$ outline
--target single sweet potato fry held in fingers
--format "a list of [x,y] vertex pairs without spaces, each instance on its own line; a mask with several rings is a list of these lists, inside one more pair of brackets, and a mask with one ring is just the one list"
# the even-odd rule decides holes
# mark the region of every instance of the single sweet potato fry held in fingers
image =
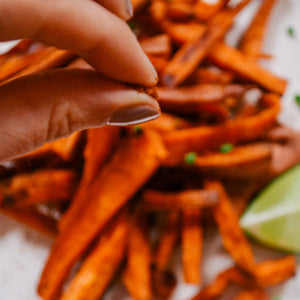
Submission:
[[142,213],[137,213],[130,227],[128,238],[128,245],[127,264],[124,271],[122,278],[125,285],[128,291],[134,300],[151,300],[152,296],[151,275],[151,253],[149,239],[147,235],[148,230],[146,216]]
[[145,131],[143,135],[128,137],[121,143],[109,162],[100,171],[90,187],[87,196],[90,200],[82,212],[79,218],[74,219],[70,226],[60,234],[53,247],[49,258],[42,275],[38,289],[39,294],[46,300],[57,299],[64,281],[73,265],[80,257],[97,235],[114,215],[126,204],[137,191],[152,175],[162,163],[166,156],[166,151],[158,133]]
[[261,66],[239,50],[220,42],[212,48],[208,55],[209,60],[214,63],[218,66],[227,70],[231,71],[236,74],[246,79],[256,83],[268,90],[282,95],[284,92],[287,84],[286,80],[280,78],[274,75]]
[[184,210],[182,213],[182,226],[181,230],[182,250],[182,255],[183,273],[185,282],[189,283],[200,284],[201,282],[201,266],[203,239],[203,235],[201,223],[201,210]]
[[239,266],[244,270],[249,272],[253,272],[255,263],[254,259],[254,255],[248,241],[239,224],[239,219],[235,210],[227,195],[225,190],[219,182],[215,182],[211,181],[206,183],[207,188],[216,190],[219,194],[220,199],[218,203],[214,209],[213,207],[213,214],[217,224],[219,230],[222,237],[224,246],[227,251],[231,256],[238,266]]
[[84,261],[75,277],[71,281],[63,295],[60,299],[63,300],[83,300],[87,299],[92,300],[97,300],[103,295],[108,285],[124,257],[128,234],[129,224],[126,213],[123,213],[114,220],[105,229],[100,236],[99,240],[88,256]]
[[39,203],[46,203],[68,201],[72,198],[75,188],[78,182],[79,176],[76,171],[59,169],[48,169],[44,170],[40,170],[30,173],[19,174],[0,182],[0,205],[11,207],[25,207],[32,206]]
[[86,194],[90,184],[93,180],[103,165],[108,159],[112,153],[116,146],[119,140],[119,128],[110,126],[105,127],[92,129],[87,130],[87,142],[84,151],[84,164],[83,175],[72,200],[71,204],[66,212],[59,221],[58,226],[61,231],[68,227],[72,221],[78,217],[81,213],[85,206],[88,200]]
[[266,26],[273,8],[277,0],[263,0],[261,5],[255,17],[252,21],[249,27],[244,35],[239,48],[244,53],[250,58],[257,60],[260,56],[262,52],[262,45],[267,26]]

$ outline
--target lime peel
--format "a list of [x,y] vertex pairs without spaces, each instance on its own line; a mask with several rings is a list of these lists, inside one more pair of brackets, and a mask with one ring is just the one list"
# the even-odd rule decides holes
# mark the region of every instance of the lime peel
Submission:
[[300,236],[299,232],[300,228],[300,164],[285,173],[276,179],[260,193],[245,212],[240,221],[241,227],[253,238],[269,246],[279,249],[291,252],[300,252]]

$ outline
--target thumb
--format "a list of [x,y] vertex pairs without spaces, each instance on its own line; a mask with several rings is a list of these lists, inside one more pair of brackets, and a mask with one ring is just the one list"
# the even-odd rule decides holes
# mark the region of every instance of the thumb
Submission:
[[0,161],[11,159],[30,151],[49,141],[68,135],[74,131],[94,127],[108,125],[124,125],[135,124],[157,118],[160,114],[159,105],[153,98],[146,94],[135,90],[125,85],[106,78],[94,71],[90,70],[68,69],[70,70],[58,70],[26,76],[6,84],[0,87],[0,136],[1,140],[0,149]]

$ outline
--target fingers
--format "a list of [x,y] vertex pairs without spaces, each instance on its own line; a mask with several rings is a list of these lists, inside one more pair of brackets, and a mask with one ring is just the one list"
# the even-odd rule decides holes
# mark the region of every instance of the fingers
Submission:
[[[33,0],[0,0],[0,38],[4,40],[29,37],[51,45],[70,50],[79,54],[83,57],[95,68],[103,74],[117,80],[149,86],[155,85],[157,81],[157,75],[151,63],[140,47],[134,35],[127,24],[121,19],[97,3],[91,0],[63,0],[55,1]],[[117,2],[117,0],[111,1],[111,6]]]
[[130,19],[133,15],[133,8],[131,2],[131,0],[95,0],[99,3],[105,7],[109,10],[117,15],[123,19],[126,20]]
[[57,70],[41,74],[35,74],[18,79],[0,87],[0,103],[1,107],[0,114],[0,161],[11,159],[30,151],[46,142],[68,135],[74,131],[94,127],[102,126],[106,124],[117,125],[135,124],[141,122],[154,119],[159,116],[159,107],[157,102],[145,93],[141,93],[126,86],[108,79],[96,72],[89,70],[70,69],[68,70]]

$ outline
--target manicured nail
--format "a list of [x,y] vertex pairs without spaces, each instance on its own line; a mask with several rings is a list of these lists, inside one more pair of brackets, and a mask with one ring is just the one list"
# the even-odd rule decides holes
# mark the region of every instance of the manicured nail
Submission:
[[132,0],[124,0],[125,4],[125,12],[126,20],[130,19],[133,15],[133,7],[131,1]]
[[107,122],[108,125],[122,126],[127,125],[132,125],[141,123],[155,119],[160,116],[160,112],[152,107],[147,105],[132,105],[124,107],[123,107],[116,111],[112,113],[110,117]]

